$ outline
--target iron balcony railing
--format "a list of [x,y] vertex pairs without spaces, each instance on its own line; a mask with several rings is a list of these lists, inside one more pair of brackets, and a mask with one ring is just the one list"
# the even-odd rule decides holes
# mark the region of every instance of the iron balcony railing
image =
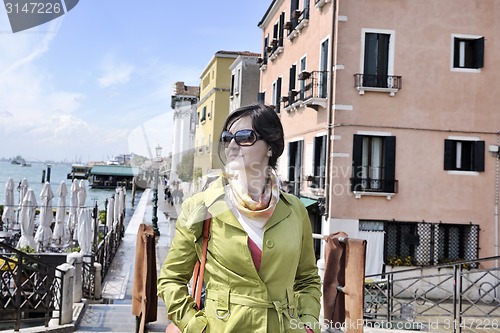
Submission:
[[309,18],[309,8],[307,7],[302,10],[295,10],[292,15],[290,21],[286,22],[285,27],[288,31],[288,35],[289,35],[293,32],[295,28],[301,24],[304,20],[308,20]]
[[289,107],[298,102],[300,102],[306,105],[312,104],[317,104],[318,100],[324,101],[326,105],[328,81],[328,71],[315,71],[309,72],[303,71],[298,75],[299,85],[299,89],[289,91],[287,95],[281,98],[285,108]]
[[398,180],[390,179],[385,179],[363,178],[350,178],[351,184],[351,188],[353,192],[372,192],[393,193],[398,193]]
[[361,90],[364,88],[388,89],[395,90],[400,90],[402,87],[402,76],[386,75],[364,74],[354,74],[354,87],[359,90]]

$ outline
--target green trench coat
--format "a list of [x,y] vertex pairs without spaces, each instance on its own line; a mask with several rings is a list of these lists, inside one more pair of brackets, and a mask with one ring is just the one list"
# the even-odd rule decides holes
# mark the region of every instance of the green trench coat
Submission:
[[[197,194],[185,201],[176,224],[176,233],[166,260],[162,267],[158,283],[158,295],[165,301],[169,318],[185,333],[226,333],[230,332],[275,333],[305,332],[304,324],[308,324],[316,333],[321,331],[319,321],[321,287],[314,254],[311,227],[307,211],[297,197],[282,192],[276,208],[271,218],[267,223],[264,230],[262,260],[259,273],[255,268],[248,246],[248,236],[224,200],[223,178],[219,178],[205,191]],[[201,255],[203,221],[206,215],[207,209],[212,216],[212,221],[208,249],[205,276],[207,295],[204,310],[198,311],[193,300],[188,293],[187,285],[192,275],[194,263]]]

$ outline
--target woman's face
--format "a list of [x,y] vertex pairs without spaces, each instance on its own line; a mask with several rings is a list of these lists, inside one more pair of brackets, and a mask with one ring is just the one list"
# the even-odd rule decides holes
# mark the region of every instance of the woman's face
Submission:
[[[244,170],[256,172],[257,171],[261,171],[268,166],[269,159],[268,152],[270,146],[263,140],[257,140],[252,146],[239,146],[233,138],[225,148],[225,152],[227,163],[226,167],[231,170]],[[229,132],[233,135],[239,131],[244,130],[253,130],[252,124],[252,120],[250,117],[246,116],[235,121],[227,130]]]

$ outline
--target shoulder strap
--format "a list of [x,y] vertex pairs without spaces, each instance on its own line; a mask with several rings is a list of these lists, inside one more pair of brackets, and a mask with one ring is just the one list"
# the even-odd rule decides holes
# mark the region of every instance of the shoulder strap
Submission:
[[212,218],[209,212],[207,210],[206,216],[203,227],[203,236],[202,255],[200,261],[197,261],[194,268],[193,277],[193,284],[192,295],[193,295],[198,308],[199,310],[201,306],[201,300],[202,286],[204,278],[204,275],[206,260],[208,246],[208,242],[210,237],[210,227]]

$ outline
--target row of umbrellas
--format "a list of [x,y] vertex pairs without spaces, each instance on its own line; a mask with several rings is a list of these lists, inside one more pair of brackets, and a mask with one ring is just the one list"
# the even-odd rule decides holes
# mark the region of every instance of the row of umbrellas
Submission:
[[[29,188],[27,180],[23,179],[19,186],[20,198],[17,221],[16,216],[14,198],[15,183],[10,177],[6,184],[4,210],[2,216],[2,220],[9,229],[13,229],[18,222],[22,234],[17,247],[23,247],[28,245],[33,248],[46,247],[51,243],[65,244],[72,240],[78,240],[82,253],[90,255],[93,234],[91,210],[84,207],[87,195],[84,180],[72,182],[70,193],[69,218],[66,220],[68,188],[63,180],[58,187],[56,194],[58,198],[55,220],[54,231],[50,228],[53,221],[53,206],[52,202],[55,196],[49,182],[45,183],[40,194],[40,213],[39,225],[35,234],[35,215],[38,204],[33,190]],[[125,194],[123,189],[117,189],[116,199],[111,198],[107,207],[107,227],[112,229],[114,221],[119,221],[120,215],[124,208]]]
[[[33,190],[29,188],[27,180],[23,179],[19,185],[20,198],[17,222],[21,231],[21,237],[17,247],[22,247],[29,246],[36,249],[40,246],[45,247],[49,245],[51,241],[58,240],[60,244],[68,243],[71,239],[71,229],[75,240],[81,233],[81,229],[86,230],[92,223],[90,212],[85,206],[87,195],[84,181],[73,181],[70,194],[70,209],[68,223],[66,223],[66,198],[68,194],[68,190],[64,181],[62,181],[57,190],[57,194],[58,200],[55,221],[54,231],[52,232],[51,225],[53,221],[53,207],[52,203],[54,196],[50,183],[45,183],[40,194],[40,216],[39,225],[35,235],[35,217],[37,206],[37,201]],[[2,219],[9,229],[14,229],[16,222],[16,218],[14,198],[15,183],[10,177],[5,186],[5,198],[4,211],[2,215]],[[82,241],[80,247],[86,250],[91,247],[86,244],[92,240],[91,233],[87,233],[81,237]],[[80,220],[81,228],[77,225]]]

